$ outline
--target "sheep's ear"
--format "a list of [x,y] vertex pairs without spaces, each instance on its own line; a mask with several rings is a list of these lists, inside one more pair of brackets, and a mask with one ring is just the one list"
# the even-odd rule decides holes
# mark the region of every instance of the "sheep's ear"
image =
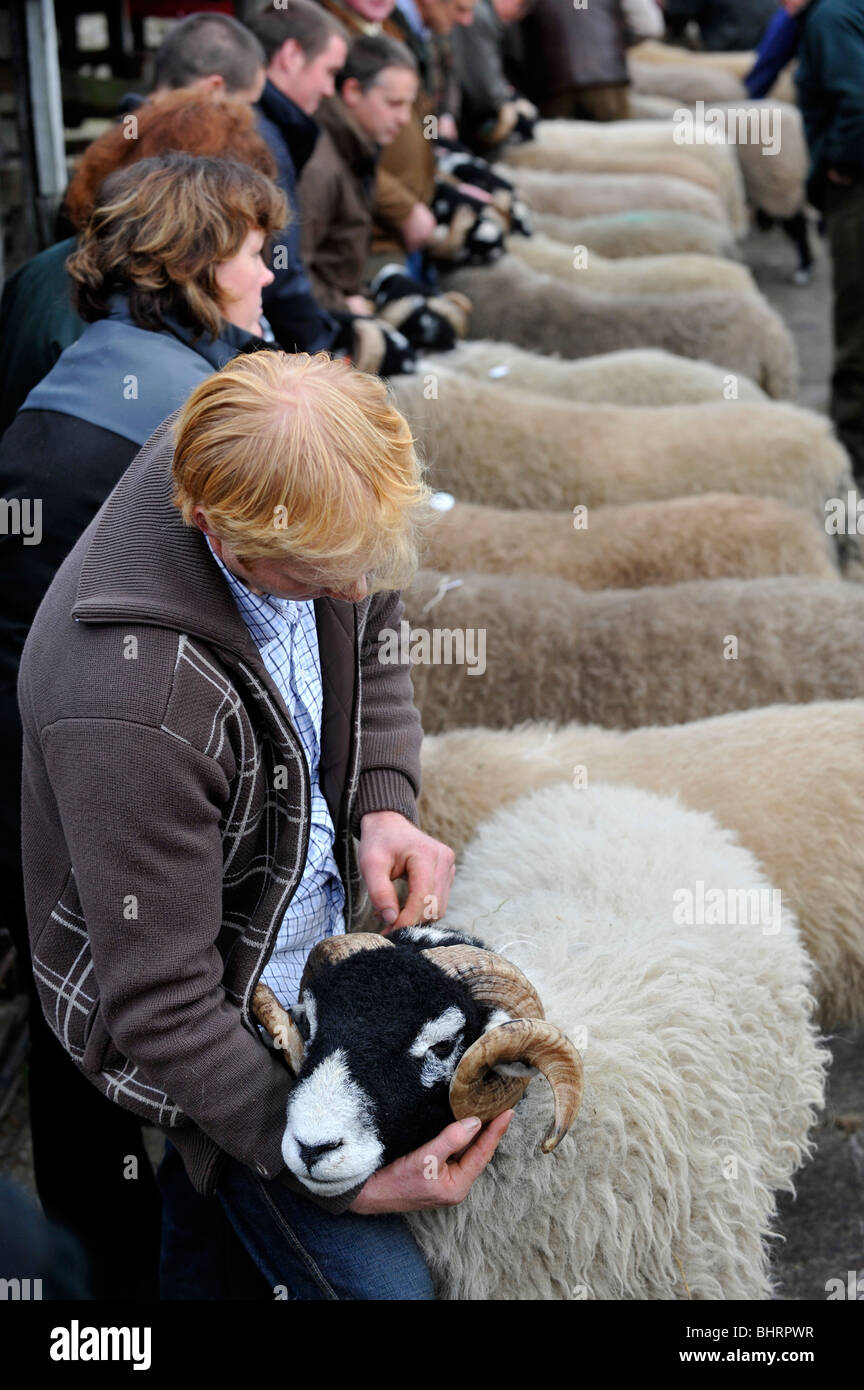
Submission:
[[[502,1077],[513,1077],[517,1078],[532,1077],[539,1074],[537,1068],[520,1061],[498,1063],[490,1070]],[[512,1020],[512,1015],[501,1009],[494,1009],[490,1014],[483,1028],[484,1033]]]
[[388,938],[393,944],[407,946],[419,951],[437,947],[444,947],[460,945],[466,945],[485,949],[484,944],[478,939],[466,934],[424,923],[420,923],[409,927],[401,928],[389,934]]

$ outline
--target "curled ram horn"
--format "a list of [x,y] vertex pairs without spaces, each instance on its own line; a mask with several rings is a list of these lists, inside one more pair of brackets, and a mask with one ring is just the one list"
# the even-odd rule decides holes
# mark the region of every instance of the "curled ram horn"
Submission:
[[422,953],[448,975],[460,979],[480,1002],[491,1004],[517,1017],[544,1018],[543,1006],[533,986],[524,974],[515,965],[492,952],[469,945],[428,947]]
[[[547,1078],[554,1096],[554,1116],[541,1144],[543,1153],[551,1152],[571,1128],[581,1104],[583,1087],[581,1059],[573,1044],[560,1030],[543,1019],[514,1019],[491,1029],[480,1037],[464,1054],[451,1081],[450,1105],[456,1119],[476,1114],[484,1123],[514,1105],[528,1084],[528,1079],[500,1077],[489,1071],[498,1064],[519,1061],[536,1068]],[[520,1088],[515,1100],[510,1097],[513,1086]]]
[[550,1083],[554,1099],[554,1119],[542,1142],[542,1152],[551,1152],[572,1126],[581,1103],[583,1086],[581,1057],[563,1032],[545,1021],[543,1007],[535,989],[517,966],[492,952],[467,946],[429,948],[423,953],[448,974],[465,982],[477,999],[513,1015],[513,1020],[490,1029],[465,1052],[450,1083],[450,1105],[456,1119],[475,1114],[485,1123],[512,1106],[521,1098],[531,1078],[497,1075],[491,1070],[498,1064],[519,1061],[540,1071]]
[[300,986],[300,997],[308,984],[323,970],[349,957],[359,951],[383,948],[393,948],[393,943],[379,933],[357,932],[328,937],[317,943],[310,953],[305,964]]
[[256,986],[252,999],[252,1012],[273,1040],[276,1046],[282,1050],[289,1068],[295,1076],[299,1074],[304,1052],[304,1040],[295,1022],[266,984],[260,983]]

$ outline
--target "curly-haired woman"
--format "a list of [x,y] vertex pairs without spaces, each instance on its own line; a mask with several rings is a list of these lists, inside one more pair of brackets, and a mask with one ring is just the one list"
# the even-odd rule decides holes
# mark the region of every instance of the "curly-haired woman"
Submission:
[[[68,262],[77,310],[88,326],[28,397],[0,442],[0,485],[12,523],[0,544],[0,582],[6,599],[0,635],[0,753],[10,771],[0,803],[0,889],[24,967],[28,954],[19,850],[19,777],[21,736],[15,685],[21,652],[36,610],[57,569],[149,435],[201,382],[238,354],[265,346],[257,335],[261,289],[273,277],[260,256],[267,238],[285,225],[284,196],[265,174],[239,162],[174,153],[140,161],[105,178],[77,249]],[[121,1269],[126,1291],[149,1291],[153,1296],[158,1245],[158,1202],[138,1126],[97,1094],[77,1073],[47,1027],[38,1006],[32,1009],[30,1094],[37,1186],[46,1212],[85,1236],[97,1294],[104,1296]],[[58,1148],[56,1135],[65,1133],[67,1116],[74,1139]],[[124,1156],[138,1162],[137,1182],[124,1169]]]
[[[93,141],[79,159],[64,199],[64,213],[79,234],[87,227],[102,181],[114,172],[162,154],[176,152],[236,160],[274,178],[277,166],[263,137],[256,131],[253,113],[248,103],[212,92],[186,89],[155,93],[140,108]],[[0,435],[6,430],[31,389],[49,372],[62,352],[80,336],[86,325],[73,307],[66,261],[77,247],[77,234],[47,248],[22,265],[4,284],[1,314],[3,331],[0,341]]]

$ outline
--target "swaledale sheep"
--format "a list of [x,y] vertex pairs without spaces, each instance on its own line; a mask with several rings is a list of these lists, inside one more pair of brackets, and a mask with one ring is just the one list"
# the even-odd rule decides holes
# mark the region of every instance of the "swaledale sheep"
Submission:
[[499,170],[513,183],[532,210],[574,218],[643,209],[681,211],[716,220],[722,224],[728,223],[727,213],[718,195],[685,179],[657,175],[584,173],[577,172],[551,173],[541,169],[530,169],[519,166],[501,165]]
[[679,798],[685,806],[711,813],[753,853],[799,919],[807,950],[817,969],[815,986],[824,1028],[864,1022],[864,934],[861,930],[864,876],[864,700],[755,708],[682,725],[620,732],[574,724],[557,728],[547,723],[527,724],[511,730],[465,729],[423,739],[420,811],[422,829],[460,854],[480,824],[495,811],[539,787],[580,777],[588,784],[623,783]]
[[[734,220],[739,200],[728,198],[729,180],[724,178],[720,170],[690,156],[684,147],[674,152],[671,146],[668,152],[631,152],[625,149],[609,149],[598,153],[588,145],[578,143],[566,151],[566,162],[556,149],[552,152],[550,165],[535,165],[519,156],[511,162],[529,167],[546,168],[550,171],[610,174],[668,175],[686,179],[720,196],[726,206],[730,216]],[[510,162],[511,148],[506,150],[506,160]],[[511,151],[521,150],[522,146],[514,146]]]
[[[776,1192],[792,1189],[792,1176],[811,1150],[810,1132],[822,1103],[827,1054],[813,1029],[809,963],[791,911],[779,912],[772,885],[751,855],[709,817],[631,787],[593,787],[577,791],[555,787],[536,792],[485,822],[459,867],[443,925],[480,934],[488,947],[516,963],[536,987],[550,1022],[572,1036],[583,1058],[584,1097],[572,1129],[549,1159],[536,1152],[550,1118],[549,1088],[532,1081],[489,1166],[460,1206],[408,1214],[407,1218],[433,1272],[439,1297],[452,1300],[659,1300],[768,1299],[772,1292],[769,1261]],[[724,926],[700,908],[707,900],[727,907]]]
[[864,591],[858,586],[796,577],[702,580],[665,587],[587,592],[561,580],[533,575],[446,575],[422,569],[404,592],[405,617],[398,632],[383,631],[381,661],[411,661],[416,705],[428,734],[479,724],[504,729],[524,719],[576,721],[623,729],[680,723],[762,705],[856,698],[864,695]]
[[[477,379],[509,394],[513,389],[555,396],[571,402],[648,406],[725,401],[728,390],[728,374],[714,364],[685,358],[657,349],[632,349],[579,359],[558,359],[527,351],[508,343],[481,340],[461,341],[450,353],[427,356],[418,363],[421,375],[440,370]],[[737,376],[736,394],[725,403],[769,401],[765,393],[745,376]]]
[[810,159],[800,110],[794,105],[771,100],[749,101],[745,103],[715,102],[711,106],[725,112],[728,120],[734,111],[742,113],[735,118],[739,135],[735,147],[741,165],[748,197],[752,205],[774,217],[782,219],[792,217],[804,207],[806,200],[806,183]]
[[742,173],[734,148],[724,143],[694,143],[686,145],[676,143],[674,122],[668,116],[663,122],[652,119],[609,122],[587,122],[556,120],[539,122],[535,128],[533,141],[507,149],[507,165],[528,169],[564,172],[579,171],[585,149],[598,161],[606,155],[646,156],[685,155],[707,167],[719,183],[718,190],[735,230],[740,233],[746,232],[748,221]]
[[668,121],[680,108],[680,103],[669,98],[631,91],[629,101],[632,119],[659,121]]
[[589,590],[667,585],[689,580],[794,575],[839,580],[835,546],[815,517],[770,498],[710,494],[664,501],[600,507],[586,513],[577,529],[574,516],[564,512],[503,509],[459,502],[436,517],[426,536],[424,565],[441,572],[467,570],[489,574],[539,574],[563,579]]
[[632,87],[635,93],[667,97],[677,102],[689,104],[702,100],[711,104],[725,100],[742,102],[748,100],[748,93],[741,79],[721,68],[707,69],[695,64],[678,64],[665,66],[657,63],[644,63],[630,57],[628,66]]
[[649,62],[664,66],[690,66],[697,64],[707,70],[720,70],[731,74],[743,82],[752,68],[756,58],[755,52],[742,50],[722,51],[696,51],[660,41],[648,39],[632,46],[628,51],[628,56],[639,62]]
[[849,458],[826,418],[792,405],[727,403],[649,407],[630,407],[573,403],[523,392],[504,394],[498,387],[476,380],[465,380],[440,370],[433,375],[438,397],[426,400],[427,383],[419,375],[394,378],[392,388],[399,409],[405,414],[429,464],[432,485],[466,501],[501,507],[572,511],[573,507],[652,501],[719,491],[770,496],[810,511],[825,525],[825,500],[845,496],[853,485]]
[[[474,1113],[486,1120],[515,1105],[513,1120],[493,1159],[461,1205],[409,1215],[443,1299],[558,1299],[761,1298],[771,1296],[767,1244],[775,1197],[809,1151],[809,1132],[822,1102],[826,1057],[813,1028],[810,969],[794,920],[750,854],[710,818],[633,788],[600,787],[562,797],[560,788],[536,792],[482,827],[456,878],[448,912],[463,923],[458,929],[420,924],[385,937],[359,933],[322,942],[307,959],[299,1002],[288,1014],[265,986],[255,991],[254,1011],[298,1080],[288,1102],[281,1152],[288,1168],[311,1192],[345,1192],[390,1159],[424,1145],[452,1118]],[[485,943],[472,934],[477,916],[485,923]],[[544,1074],[552,1090],[530,1082],[535,1071]]]
[[756,284],[749,269],[732,261],[711,256],[686,254],[674,254],[651,257],[605,258],[591,251],[576,259],[573,246],[551,239],[540,232],[528,238],[513,238],[509,243],[510,252],[536,270],[563,279],[576,286],[612,295],[640,293],[673,294],[702,289],[725,289],[742,292],[756,292]]
[[[676,64],[724,71],[731,74],[743,83],[756,61],[756,52],[742,51],[695,51],[652,40],[647,40],[628,50],[628,56],[643,64],[652,63],[666,65]],[[796,90],[794,80],[795,63],[793,60],[780,74],[769,94],[774,100],[792,102],[796,101]]]
[[553,214],[532,212],[532,220],[536,231],[568,245],[579,246],[611,258],[680,253],[690,253],[721,257],[733,257],[736,253],[735,239],[729,227],[710,219],[685,213],[642,210],[589,218],[568,218]]
[[549,1154],[567,1134],[581,1102],[581,1060],[567,1036],[544,1021],[543,1005],[529,981],[506,960],[487,952],[475,937],[420,925],[391,934],[357,933],[329,938],[314,947],[305,964],[298,1003],[287,1012],[266,985],[255,988],[254,1014],[283,1054],[297,1081],[288,1101],[282,1151],[287,1168],[311,1191],[337,1195],[368,1179],[376,1170],[431,1140],[455,1118],[476,1114],[486,1121],[518,1101],[535,1069],[547,1075],[555,1097],[555,1119],[541,1147]]
[[493,266],[458,269],[447,277],[446,288],[466,293],[473,303],[471,330],[476,337],[502,339],[531,350],[577,358],[633,347],[656,347],[688,357],[706,359],[751,378],[774,398],[793,398],[797,394],[798,364],[795,344],[785,323],[761,295],[725,290],[697,290],[671,296],[660,294],[606,295],[573,286],[532,269],[513,255],[505,255]]

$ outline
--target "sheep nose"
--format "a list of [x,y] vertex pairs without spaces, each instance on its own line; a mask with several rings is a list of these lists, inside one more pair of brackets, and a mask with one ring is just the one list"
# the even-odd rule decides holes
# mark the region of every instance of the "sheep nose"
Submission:
[[313,1165],[324,1155],[341,1147],[343,1140],[308,1145],[298,1141],[298,1148],[302,1159],[307,1169],[311,1173]]

